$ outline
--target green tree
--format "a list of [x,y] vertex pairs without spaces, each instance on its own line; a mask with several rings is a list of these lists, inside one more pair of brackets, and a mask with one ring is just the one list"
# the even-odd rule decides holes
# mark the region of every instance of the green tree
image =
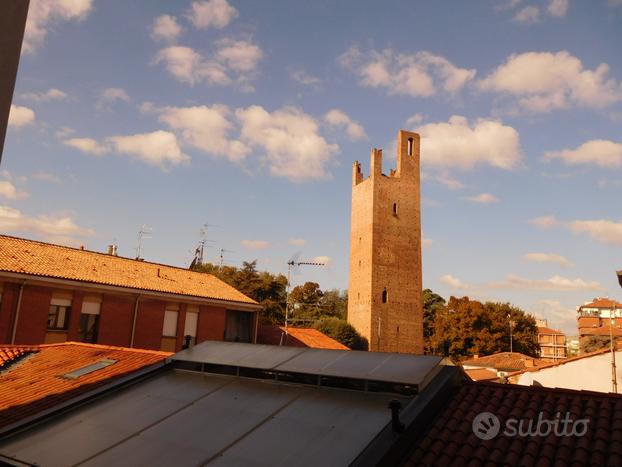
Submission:
[[352,325],[346,321],[335,317],[327,317],[317,321],[314,327],[321,332],[334,339],[353,350],[368,350],[368,343],[366,339],[358,333]]
[[424,351],[427,355],[433,353],[433,345],[432,340],[434,333],[434,325],[436,318],[437,311],[443,309],[446,303],[445,299],[429,289],[425,289],[423,292],[423,323],[424,345]]

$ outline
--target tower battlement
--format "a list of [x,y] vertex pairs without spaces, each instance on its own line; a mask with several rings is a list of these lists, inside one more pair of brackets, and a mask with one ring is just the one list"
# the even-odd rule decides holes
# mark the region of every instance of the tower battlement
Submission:
[[363,335],[368,339],[370,351],[381,351],[411,353],[423,353],[423,335],[420,202],[420,138],[418,134],[401,130],[398,134],[397,145],[397,168],[386,175],[382,173],[382,150],[373,148],[370,155],[370,175],[365,179],[359,161],[353,164],[350,251],[350,270],[348,296],[348,320]]

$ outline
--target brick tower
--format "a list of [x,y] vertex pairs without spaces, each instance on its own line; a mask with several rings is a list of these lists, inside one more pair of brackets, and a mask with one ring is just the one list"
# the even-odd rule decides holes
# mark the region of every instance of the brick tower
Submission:
[[420,204],[420,138],[418,134],[401,130],[398,135],[397,154],[397,170],[391,170],[388,176],[382,173],[382,149],[371,149],[370,176],[364,180],[359,161],[353,164],[353,175],[350,248],[350,267],[348,297],[348,320],[369,342],[369,351],[378,351],[423,354],[422,279]]

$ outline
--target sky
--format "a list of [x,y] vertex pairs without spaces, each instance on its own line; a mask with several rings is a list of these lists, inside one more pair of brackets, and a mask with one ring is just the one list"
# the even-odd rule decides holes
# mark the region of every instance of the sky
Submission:
[[135,257],[140,226],[147,225],[142,258],[187,268],[204,229],[207,233],[205,260],[219,263],[222,248],[225,265],[257,259],[259,269],[287,273],[287,260],[319,260],[327,266],[297,268],[292,275],[293,286],[312,279],[325,289],[347,289],[352,162],[360,160],[367,175],[371,147],[384,148],[384,172],[395,166],[395,143],[399,128],[421,133],[422,182],[423,284],[446,298],[452,295],[512,303],[571,334],[576,334],[576,307],[600,295],[622,300],[614,271],[622,268],[622,130],[622,0],[532,0],[333,2],[208,0],[204,1],[32,0],[0,173],[0,233],[104,251],[113,242],[122,256]]

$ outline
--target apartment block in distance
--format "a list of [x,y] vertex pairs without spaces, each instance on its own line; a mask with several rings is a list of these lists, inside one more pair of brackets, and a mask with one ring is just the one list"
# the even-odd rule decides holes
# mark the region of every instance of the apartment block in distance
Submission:
[[550,328],[546,319],[537,319],[536,321],[538,332],[538,341],[540,348],[540,357],[543,359],[557,360],[566,358],[567,356],[566,335],[560,331]]
[[214,276],[175,267],[91,251],[7,236],[0,236],[0,344],[42,344],[75,341],[117,346],[169,351],[179,351],[187,341],[190,345],[207,340],[255,342],[260,305],[256,302]]

